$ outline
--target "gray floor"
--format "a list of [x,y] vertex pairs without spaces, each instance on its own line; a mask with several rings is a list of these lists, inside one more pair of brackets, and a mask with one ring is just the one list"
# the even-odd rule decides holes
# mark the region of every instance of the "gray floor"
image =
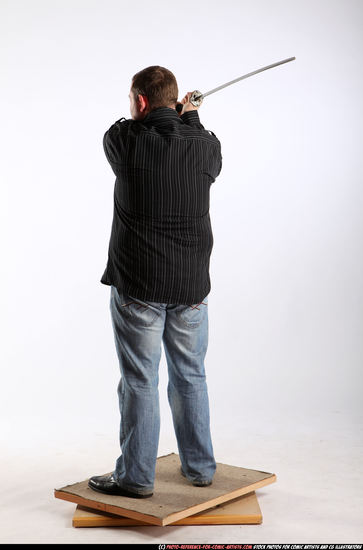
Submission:
[[[7,451],[1,455],[2,487],[0,498],[1,512],[0,543],[239,543],[361,543],[363,539],[363,418],[359,415],[338,410],[323,412],[299,411],[280,413],[264,411],[258,416],[250,412],[245,427],[239,422],[222,425],[215,421],[212,429],[216,461],[273,472],[277,477],[277,482],[256,492],[263,516],[262,525],[220,526],[193,526],[94,528],[73,528],[71,524],[75,504],[53,498],[53,489],[111,470],[119,449],[113,433],[103,433],[99,426],[80,427],[74,424],[65,431],[59,420],[34,418],[2,421],[2,438],[7,439]],[[158,455],[178,451],[169,423],[163,422]]]

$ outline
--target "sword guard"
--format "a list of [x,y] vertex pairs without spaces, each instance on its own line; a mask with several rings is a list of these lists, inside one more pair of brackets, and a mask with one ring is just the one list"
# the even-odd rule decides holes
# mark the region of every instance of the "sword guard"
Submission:
[[190,97],[190,103],[196,107],[199,107],[202,103],[203,99],[202,95],[204,95],[199,90],[195,90]]

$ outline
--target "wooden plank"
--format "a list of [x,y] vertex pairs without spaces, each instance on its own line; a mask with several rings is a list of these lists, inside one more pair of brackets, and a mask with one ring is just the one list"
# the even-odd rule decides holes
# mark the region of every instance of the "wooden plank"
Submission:
[[[225,503],[191,516],[186,517],[168,525],[212,525],[221,524],[225,525],[230,524],[262,524],[262,513],[255,492],[252,492]],[[106,513],[98,511],[97,513],[91,509],[77,505],[73,516],[72,523],[73,527],[103,527],[112,526],[112,527],[137,525],[142,526],[150,526],[150,523],[144,522],[138,520]]]
[[172,453],[157,458],[154,491],[153,497],[145,499],[136,499],[114,495],[109,495],[97,492],[88,487],[88,480],[72,484],[59,489],[55,489],[54,496],[92,509],[130,518],[151,524],[164,526],[224,503],[263,487],[276,481],[276,475],[272,473],[217,463],[217,468],[212,485],[205,487],[196,487],[180,474],[180,460],[178,454]]

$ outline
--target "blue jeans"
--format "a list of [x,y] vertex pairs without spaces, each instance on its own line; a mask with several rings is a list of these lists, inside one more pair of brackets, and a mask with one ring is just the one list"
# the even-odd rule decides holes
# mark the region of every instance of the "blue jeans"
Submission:
[[160,417],[158,383],[162,340],[164,347],[168,369],[168,384],[167,391],[182,469],[190,481],[207,481],[212,479],[216,469],[210,430],[209,402],[204,363],[208,342],[208,296],[199,304],[185,305],[143,301],[120,292],[115,286],[111,286],[110,306],[112,323],[121,376],[117,391],[121,418],[120,425],[120,445],[122,453],[117,460],[114,475],[119,486],[138,493],[148,493],[153,491],[160,430]]

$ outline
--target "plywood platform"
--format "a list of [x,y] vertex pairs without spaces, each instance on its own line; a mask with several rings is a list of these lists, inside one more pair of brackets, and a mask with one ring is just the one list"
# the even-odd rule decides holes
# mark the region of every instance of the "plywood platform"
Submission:
[[212,485],[205,487],[196,487],[180,474],[180,460],[178,454],[172,453],[157,458],[154,491],[153,497],[145,499],[135,499],[123,496],[109,495],[97,492],[88,487],[88,479],[55,490],[54,494],[56,498],[70,501],[92,510],[129,518],[143,523],[163,526],[172,524],[238,498],[276,481],[276,475],[272,473],[228,465],[218,462]]
[[[249,524],[258,524],[262,523],[262,513],[255,492],[251,492],[226,503],[221,504],[194,515],[186,517],[168,525],[206,525]],[[145,522],[138,520],[98,511],[77,505],[72,521],[73,527],[105,527],[110,526],[114,527],[123,526],[150,526],[150,523]]]

